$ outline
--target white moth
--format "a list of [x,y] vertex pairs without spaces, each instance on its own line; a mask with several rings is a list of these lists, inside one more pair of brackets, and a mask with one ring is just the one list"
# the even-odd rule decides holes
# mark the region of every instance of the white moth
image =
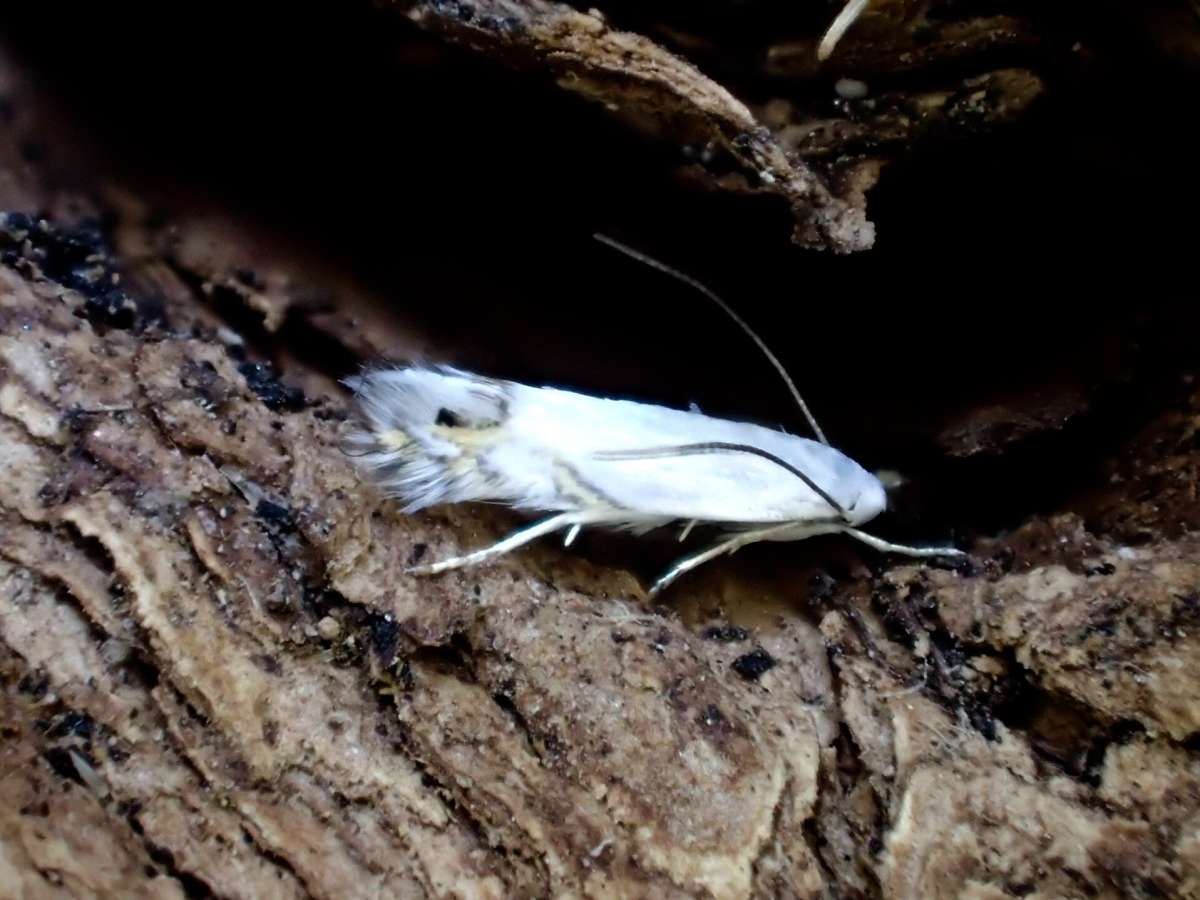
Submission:
[[702,563],[758,541],[795,541],[819,535],[846,534],[881,551],[917,556],[961,555],[952,548],[918,548],[892,544],[858,529],[886,509],[887,497],[882,481],[827,443],[784,369],[757,336],[722,300],[698,282],[614,241],[598,236],[602,241],[703,291],[748,332],[783,376],[820,440],[814,441],[753,424],[714,418],[700,413],[482,377],[445,366],[412,366],[371,371],[345,382],[354,392],[367,427],[352,435],[350,452],[373,481],[411,512],[447,502],[499,502],[518,510],[551,514],[489,547],[458,557],[408,568],[413,574],[433,574],[490,561],[544,535],[563,530],[568,547],[585,525],[643,533],[674,522],[683,523],[681,541],[698,522],[720,527],[726,534],[715,545],[679,560],[651,586],[652,596]]

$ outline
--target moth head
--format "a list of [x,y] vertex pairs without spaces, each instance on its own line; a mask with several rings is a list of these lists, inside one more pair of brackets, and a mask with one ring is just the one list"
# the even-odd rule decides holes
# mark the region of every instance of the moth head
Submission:
[[884,510],[892,507],[896,494],[909,482],[902,473],[893,469],[878,469],[872,474],[882,487],[885,493],[884,504]]
[[898,471],[890,469],[878,469],[874,474],[889,495],[893,493],[907,483],[907,479]]
[[876,475],[865,473],[866,477],[862,479],[859,489],[851,504],[846,509],[846,513],[851,525],[861,525],[873,519],[885,511],[888,505],[888,497],[885,483]]
[[908,483],[908,479],[894,469],[875,469],[875,478],[883,487],[883,510],[892,509],[892,504],[897,492]]

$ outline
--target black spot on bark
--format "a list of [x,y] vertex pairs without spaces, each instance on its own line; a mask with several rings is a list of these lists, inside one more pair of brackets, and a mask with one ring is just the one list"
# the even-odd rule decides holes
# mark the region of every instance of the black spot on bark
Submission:
[[757,648],[751,652],[736,658],[732,664],[733,670],[746,680],[755,681],[777,664],[775,659],[763,649]]
[[76,737],[86,740],[90,740],[94,730],[94,724],[91,718],[85,714],[71,711],[63,715],[49,732],[50,736],[58,738],[67,737]]
[[395,660],[398,648],[400,626],[391,616],[373,616],[370,623],[370,630],[372,645],[381,662],[386,666],[390,666]]
[[274,411],[298,411],[304,408],[305,402],[304,392],[300,388],[287,385],[280,381],[274,366],[266,362],[245,362],[238,367],[238,371],[245,379],[248,386],[268,408]]
[[260,499],[256,505],[255,514],[260,519],[270,528],[278,532],[290,532],[296,530],[296,524],[290,510],[286,507],[265,499]]

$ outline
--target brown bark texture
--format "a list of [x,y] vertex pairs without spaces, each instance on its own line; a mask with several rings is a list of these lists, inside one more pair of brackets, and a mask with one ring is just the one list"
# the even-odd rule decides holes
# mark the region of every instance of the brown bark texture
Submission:
[[[367,8],[238,22],[219,6],[198,34],[146,41],[88,19],[66,37],[44,11],[17,16],[0,36],[0,897],[692,897],[913,898],[1200,897],[1200,414],[1194,281],[1178,289],[1199,197],[1181,97],[1193,96],[1200,71],[1200,17],[1188,2],[1040,11],[1035,5],[875,0],[824,64],[815,47],[836,6],[775,3],[615,4],[598,10],[538,0],[389,0]],[[420,579],[405,567],[483,546],[521,523],[503,508],[460,504],[408,516],[362,481],[342,445],[354,413],[340,380],[364,363],[423,358],[488,368],[491,373],[771,419],[793,416],[761,358],[687,292],[588,244],[587,229],[609,226],[732,289],[856,455],[898,461],[910,479],[884,532],[899,539],[953,538],[970,553],[963,563],[911,563],[833,538],[746,550],[697,571],[652,603],[644,586],[681,549],[672,536],[585,535],[571,549],[544,540],[485,567]]]

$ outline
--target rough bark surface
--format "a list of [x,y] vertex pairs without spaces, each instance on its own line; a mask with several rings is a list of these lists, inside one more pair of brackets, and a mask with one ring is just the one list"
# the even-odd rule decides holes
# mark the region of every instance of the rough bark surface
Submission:
[[[395,2],[414,22],[489,55],[556,79],[562,87],[599,101],[612,110],[697,145],[700,174],[721,154],[729,158],[735,170],[715,180],[724,188],[778,195],[786,200],[796,220],[794,238],[800,245],[849,253],[871,248],[875,229],[866,218],[864,190],[874,182],[882,155],[911,144],[925,131],[991,127],[1017,116],[1042,91],[1039,77],[1029,70],[986,71],[932,90],[866,97],[866,86],[856,81],[824,115],[779,97],[766,100],[756,111],[681,55],[641,34],[616,29],[595,7],[584,13],[567,4],[540,0],[434,0],[430,2]],[[1007,17],[970,17],[930,23],[928,2],[891,0],[874,4],[862,25],[872,39],[864,48],[848,38],[845,60],[818,71],[815,39],[777,43],[761,39],[733,54],[710,35],[678,34],[669,16],[656,28],[707,62],[745,78],[765,78],[777,92],[795,96],[795,82],[822,80],[849,71],[859,74],[896,73],[978,54],[984,49],[1032,41],[1029,24]]]
[[[88,164],[83,143],[47,162],[29,140],[60,131],[17,62],[0,64],[0,452],[0,894],[6,897],[1200,897],[1200,440],[1193,312],[1153,313],[1116,340],[1079,337],[1079,355],[1104,362],[936,415],[921,425],[927,468],[945,467],[950,486],[1005,512],[949,521],[965,504],[932,503],[972,552],[955,568],[905,564],[832,540],[715,563],[651,606],[641,585],[673,548],[637,551],[625,540],[533,545],[487,568],[414,579],[405,565],[478,547],[517,524],[501,510],[465,506],[406,516],[361,483],[340,447],[351,409],[336,379],[364,360],[451,352],[455,346],[417,316],[232,210],[178,202],[160,209],[153,193]],[[971,65],[989,52],[1038,45],[1023,18],[878,1],[821,74],[903,78],[931,66],[935,74],[815,116],[804,93],[819,24],[793,40],[755,34],[737,43],[769,86],[747,103],[700,69],[739,70],[705,22],[662,25],[653,39],[623,27],[559,3],[507,2],[394,4],[421,27],[635,114],[658,138],[712,145],[691,168],[718,188],[783,196],[799,242],[848,252],[871,244],[863,194],[885,161],[1017,116],[1043,87],[1033,67]],[[1064,457],[1078,477],[1035,500],[994,496]],[[1183,69],[1196,63],[1200,42],[1146,26]],[[1132,384],[1133,403],[1105,401],[1112,383]],[[1006,460],[1023,469],[987,492]],[[714,176],[718,149],[734,166]]]

